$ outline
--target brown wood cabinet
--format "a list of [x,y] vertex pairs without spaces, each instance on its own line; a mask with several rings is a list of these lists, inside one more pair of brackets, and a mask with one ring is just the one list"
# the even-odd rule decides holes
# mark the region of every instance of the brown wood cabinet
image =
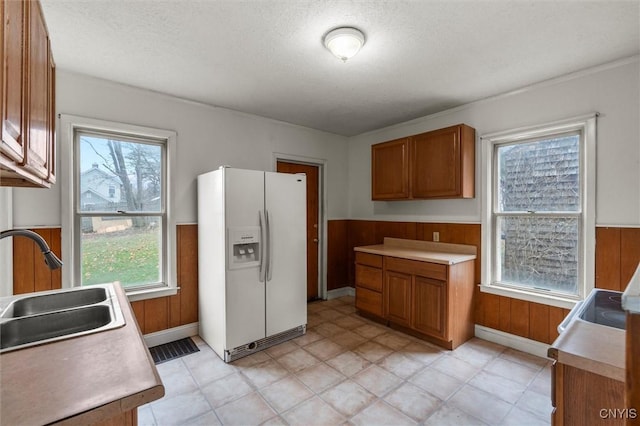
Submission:
[[475,130],[467,125],[461,124],[383,143],[372,145],[372,200],[398,200],[452,198],[473,198],[475,194]]
[[635,420],[640,414],[636,411],[632,411],[623,406],[624,402],[625,387],[624,382],[619,381],[555,361],[553,365],[552,378],[552,403],[553,407],[552,418],[552,425],[556,426],[571,425],[624,425],[626,420]]
[[55,181],[55,66],[51,52],[50,42],[40,3],[36,1],[18,1],[2,0],[0,12],[2,16],[2,32],[0,37],[3,48],[1,83],[2,87],[1,115],[2,119],[2,141],[0,145],[0,186],[23,186],[50,187]]
[[412,308],[413,310],[413,327],[417,330],[429,335],[439,338],[445,339],[447,335],[446,322],[447,295],[446,290],[446,282],[429,278],[419,276],[415,276],[413,290],[414,295]]
[[386,314],[389,320],[402,325],[411,326],[412,276],[405,273],[393,271],[386,271],[384,275],[385,279],[385,291],[384,302]]
[[409,184],[409,172],[410,168],[409,161],[409,138],[404,138],[378,144],[372,146],[372,199],[380,200],[406,199],[410,197]]
[[383,304],[382,295],[383,283],[382,256],[375,255],[364,253],[356,253],[356,278],[355,282],[356,288],[356,309],[372,314],[379,317],[383,317]]
[[449,349],[453,349],[474,336],[473,300],[474,286],[474,265],[472,260],[462,262],[450,265],[356,252],[356,308],[362,313],[374,316],[393,327],[433,342]]

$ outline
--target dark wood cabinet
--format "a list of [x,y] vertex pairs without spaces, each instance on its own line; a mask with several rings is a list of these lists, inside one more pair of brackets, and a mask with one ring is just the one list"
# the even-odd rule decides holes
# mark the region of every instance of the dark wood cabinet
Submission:
[[475,130],[467,125],[460,124],[449,127],[383,143],[372,145],[371,151],[372,159],[372,200],[399,200],[453,198],[473,198],[475,194]]
[[372,199],[377,200],[382,200],[405,199],[410,197],[409,184],[409,153],[410,149],[409,144],[409,138],[404,138],[378,144],[372,146]]
[[55,86],[55,66],[51,52],[50,42],[40,3],[36,1],[14,1],[2,0],[2,20],[3,24],[2,43],[4,49],[2,83],[2,143],[0,147],[0,184],[4,186],[23,186],[50,187],[55,181]]

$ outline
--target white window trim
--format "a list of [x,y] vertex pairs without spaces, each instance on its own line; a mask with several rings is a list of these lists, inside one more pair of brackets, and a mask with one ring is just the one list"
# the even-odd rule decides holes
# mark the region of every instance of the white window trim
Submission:
[[[595,281],[595,222],[596,168],[596,124],[597,112],[586,115],[540,125],[520,128],[488,134],[481,136],[483,169],[482,182],[483,187],[481,240],[483,255],[481,261],[481,291],[502,296],[570,309],[580,300],[587,296],[594,287]],[[501,286],[493,282],[494,262],[493,246],[494,220],[492,213],[494,163],[493,158],[495,145],[507,142],[542,137],[556,133],[575,131],[580,130],[584,136],[584,145],[581,150],[581,183],[583,187],[582,209],[583,213],[582,245],[579,249],[583,262],[578,283],[580,298],[563,297],[557,294],[545,294],[530,292],[525,289]]]
[[176,239],[176,225],[174,217],[174,189],[176,156],[176,144],[177,134],[173,131],[140,126],[65,114],[59,114],[59,133],[61,166],[59,172],[59,182],[61,190],[62,238],[62,255],[65,260],[65,266],[62,270],[62,288],[78,287],[80,283],[74,281],[74,271],[80,259],[76,258],[74,236],[74,190],[73,177],[74,164],[73,151],[75,131],[80,129],[128,134],[159,139],[166,139],[167,143],[166,148],[167,159],[166,170],[167,174],[166,184],[167,232],[166,238],[167,252],[166,260],[167,264],[166,286],[128,291],[127,294],[130,301],[142,300],[152,298],[175,295],[178,290],[177,282]]

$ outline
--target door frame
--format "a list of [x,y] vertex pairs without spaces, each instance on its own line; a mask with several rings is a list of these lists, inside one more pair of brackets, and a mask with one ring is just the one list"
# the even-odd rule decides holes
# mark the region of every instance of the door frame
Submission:
[[319,210],[318,215],[320,228],[318,234],[319,238],[318,263],[318,296],[325,301],[327,298],[327,284],[326,280],[327,262],[327,219],[326,214],[328,210],[326,188],[327,190],[327,177],[325,172],[326,168],[327,160],[318,158],[297,155],[278,152],[273,152],[272,171],[276,171],[278,161],[314,166],[318,167],[319,176],[318,183],[319,186],[318,191],[319,200],[318,205]]

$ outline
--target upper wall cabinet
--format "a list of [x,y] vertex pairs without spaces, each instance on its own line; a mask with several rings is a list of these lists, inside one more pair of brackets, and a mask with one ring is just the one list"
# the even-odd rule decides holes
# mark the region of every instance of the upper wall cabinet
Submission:
[[2,31],[0,35],[0,42],[3,46],[2,69],[0,76],[2,87],[1,111],[2,127],[2,141],[0,147],[0,186],[17,186],[50,187],[55,181],[55,87],[55,67],[51,53],[50,42],[40,3],[36,1],[24,1],[0,0],[0,14],[2,18]]
[[450,127],[378,144],[372,146],[372,200],[383,200],[436,199],[443,198],[473,198],[475,194],[475,130],[467,125],[461,124]]
[[406,199],[410,197],[409,184],[409,154],[410,150],[409,137],[382,143],[372,146],[372,198],[380,200]]

